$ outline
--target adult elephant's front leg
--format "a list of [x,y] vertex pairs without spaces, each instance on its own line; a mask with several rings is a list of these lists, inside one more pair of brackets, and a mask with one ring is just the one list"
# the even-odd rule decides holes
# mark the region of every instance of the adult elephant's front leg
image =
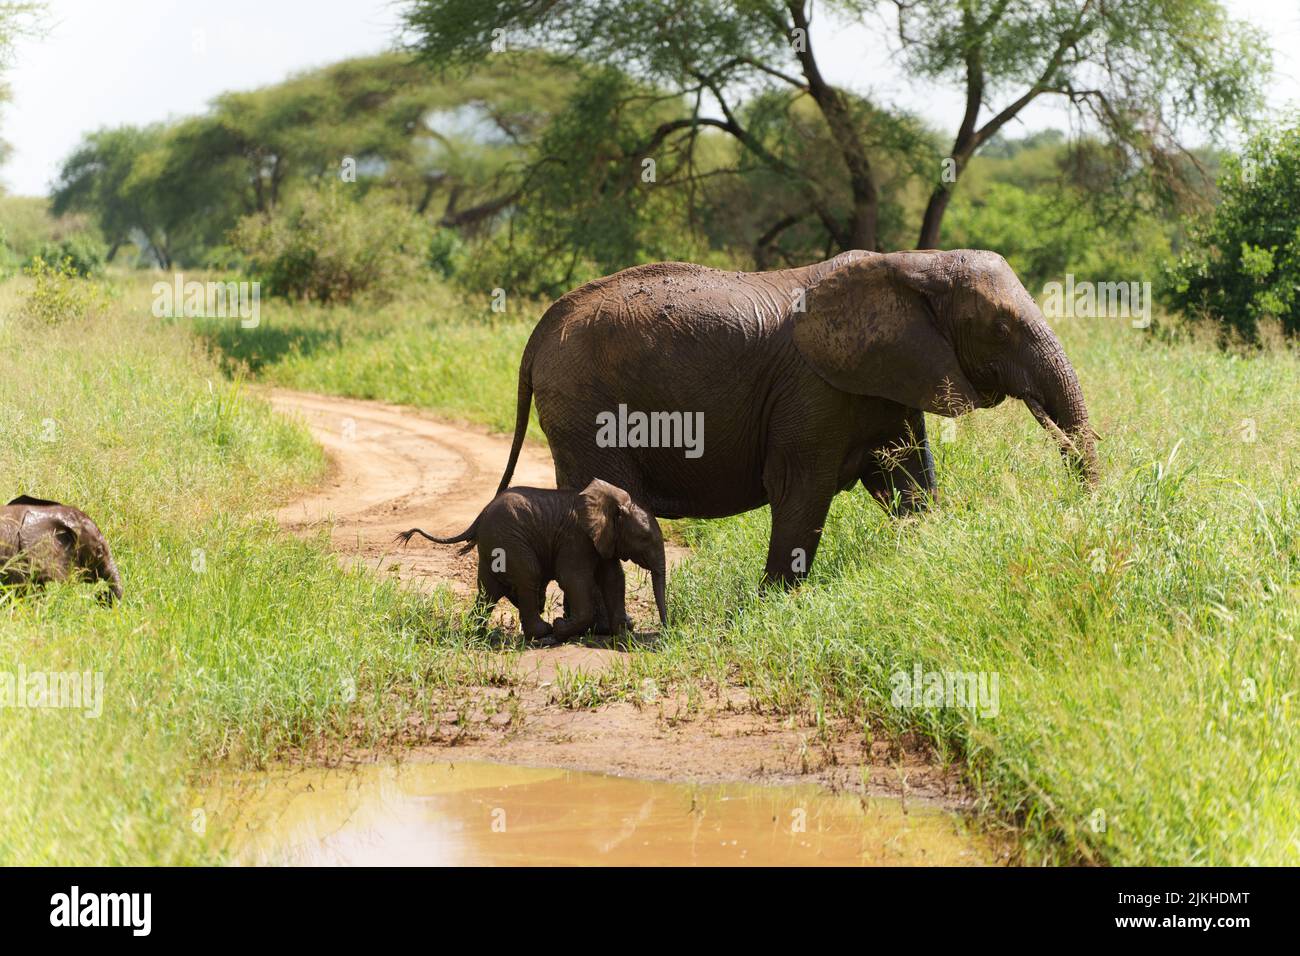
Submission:
[[803,579],[811,569],[834,492],[833,488],[825,492],[797,496],[772,505],[772,529],[765,571],[765,582],[789,586]]
[[783,455],[769,462],[764,471],[764,482],[771,504],[772,528],[765,572],[765,582],[789,586],[803,579],[811,569],[831,502],[837,490],[833,466],[806,469],[789,466],[793,458]]
[[892,515],[901,516],[925,510],[933,499],[937,488],[934,464],[925,427],[924,412],[910,410],[900,421],[897,433],[876,445],[868,452],[865,471],[861,477],[862,485]]

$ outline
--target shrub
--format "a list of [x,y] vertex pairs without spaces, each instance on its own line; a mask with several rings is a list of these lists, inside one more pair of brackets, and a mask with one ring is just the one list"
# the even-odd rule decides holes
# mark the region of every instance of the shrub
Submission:
[[9,245],[4,228],[0,225],[0,280],[7,278],[16,271],[17,263],[17,257]]
[[1060,280],[1068,272],[1082,280],[1095,281],[1155,277],[1169,254],[1169,242],[1156,218],[1140,212],[1121,228],[1100,222],[1095,212],[1067,191],[1042,188],[1032,191],[1008,183],[994,182],[978,197],[961,197],[951,207],[944,225],[944,248],[983,248],[1002,253],[1030,291],[1039,292],[1047,281]]
[[1228,158],[1218,184],[1222,199],[1216,209],[1192,228],[1189,247],[1168,272],[1169,303],[1188,317],[1210,320],[1250,341],[1256,339],[1260,319],[1275,318],[1288,335],[1300,333],[1300,157],[1300,128],[1267,130],[1250,140],[1241,156]]
[[457,233],[451,229],[440,227],[433,232],[428,247],[428,266],[444,278],[452,276],[457,270],[458,259],[464,244]]
[[47,263],[69,263],[72,269],[80,276],[92,276],[101,273],[106,262],[108,249],[105,244],[94,235],[88,232],[75,232],[60,239],[44,242],[28,264],[34,264],[38,258]]
[[388,299],[424,267],[428,256],[428,229],[422,220],[407,208],[371,193],[362,200],[352,200],[343,184],[333,183],[321,189],[302,192],[295,201],[272,214],[244,217],[232,233],[231,242],[244,258],[248,270],[261,282],[267,294],[323,302],[347,302],[363,292]]
[[24,317],[43,324],[52,325],[67,321],[84,319],[96,308],[102,307],[106,299],[104,292],[98,285],[86,281],[66,257],[53,265],[37,255],[24,270],[25,274],[35,280],[35,284],[24,297],[21,312]]

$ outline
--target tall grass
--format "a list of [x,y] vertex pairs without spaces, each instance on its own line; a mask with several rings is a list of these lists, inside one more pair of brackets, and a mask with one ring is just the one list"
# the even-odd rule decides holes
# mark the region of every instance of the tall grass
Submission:
[[[546,303],[509,299],[504,313],[492,312],[488,297],[467,297],[437,283],[412,287],[404,297],[378,306],[362,303],[340,307],[288,303],[281,299],[263,301],[259,327],[249,330],[224,322],[199,320],[194,327],[222,361],[228,374],[246,370],[263,381],[297,389],[421,406],[458,419],[484,424],[498,431],[513,432],[519,356]],[[534,417],[529,436],[545,441]]]

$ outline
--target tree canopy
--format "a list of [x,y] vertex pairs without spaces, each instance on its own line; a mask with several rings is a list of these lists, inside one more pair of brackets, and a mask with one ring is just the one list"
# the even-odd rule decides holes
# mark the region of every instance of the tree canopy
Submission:
[[52,195],[54,212],[83,210],[92,214],[112,247],[135,242],[160,266],[199,261],[218,248],[243,215],[272,212],[292,189],[331,178],[352,180],[359,196],[378,188],[449,226],[473,230],[510,204],[519,186],[511,171],[520,164],[526,144],[543,128],[571,85],[565,70],[548,69],[546,57],[535,58],[535,81],[524,88],[500,70],[487,69],[464,83],[446,84],[400,53],[344,61],[259,90],[219,95],[206,113],[169,124],[101,130],[88,134],[62,167]]
[[[436,69],[481,69],[511,51],[544,49],[586,63],[615,67],[674,106],[630,152],[644,156],[681,151],[694,176],[716,172],[689,157],[706,141],[700,131],[713,130],[730,139],[746,162],[762,166],[797,204],[796,210],[773,210],[760,235],[812,222],[832,249],[883,247],[882,170],[897,158],[896,116],[827,82],[815,46],[813,4],[804,0],[499,0],[412,0],[405,14],[414,50]],[[1066,103],[1121,162],[1111,163],[1117,186],[1142,178],[1172,200],[1188,194],[1187,179],[1198,171],[1184,160],[1184,137],[1194,128],[1212,133],[1253,113],[1269,71],[1267,48],[1258,30],[1229,17],[1219,0],[1069,0],[829,0],[817,6],[817,16],[860,23],[872,12],[890,12],[904,61],[914,74],[961,91],[967,103],[961,123],[932,150],[919,174],[928,194],[916,233],[918,246],[939,245],[944,213],[970,160],[1033,101],[1051,97]],[[834,166],[818,169],[776,148],[763,134],[761,118],[788,111],[798,100],[810,103]]]

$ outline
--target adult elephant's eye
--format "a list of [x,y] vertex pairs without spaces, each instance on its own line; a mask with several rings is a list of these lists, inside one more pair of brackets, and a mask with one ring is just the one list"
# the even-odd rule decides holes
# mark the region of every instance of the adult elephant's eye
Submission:
[[1007,323],[999,321],[996,325],[996,333],[999,338],[1004,340],[1009,338],[1011,334],[1010,326]]

